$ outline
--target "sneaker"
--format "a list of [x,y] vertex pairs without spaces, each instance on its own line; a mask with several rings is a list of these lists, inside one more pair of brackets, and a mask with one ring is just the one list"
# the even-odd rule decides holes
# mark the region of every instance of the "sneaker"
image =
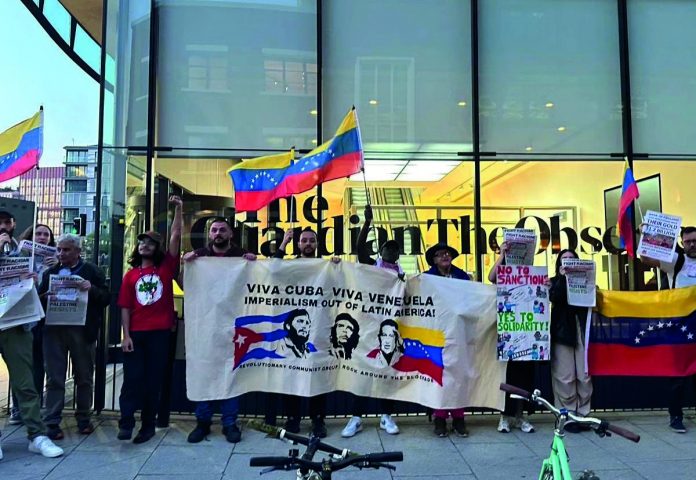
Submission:
[[669,425],[672,430],[677,433],[686,433],[686,429],[683,423],[683,418],[680,416],[672,416],[674,417],[670,417],[670,421]]
[[499,421],[497,429],[498,432],[505,433],[510,433],[511,429],[510,428],[510,423],[508,417],[501,415]]
[[312,427],[311,431],[312,435],[319,438],[323,438],[327,437],[327,430],[324,419],[320,417],[316,417],[318,418],[312,419]]
[[155,434],[155,427],[149,428],[144,428],[143,426],[133,440],[133,444],[139,444],[144,443],[150,440]]
[[43,456],[49,458],[54,458],[63,455],[64,452],[63,449],[57,446],[46,436],[40,435],[29,441],[28,450],[33,453],[39,453]]
[[439,417],[435,417],[433,422],[434,424],[434,434],[439,437],[447,437],[447,428],[446,419]]
[[122,427],[120,427],[117,435],[117,439],[120,440],[130,440],[132,437],[132,428]]
[[64,439],[64,433],[60,427],[61,426],[57,425],[53,424],[54,425],[47,425],[47,433],[46,435],[49,439],[54,440],[60,440]]
[[290,417],[289,416],[283,427],[286,431],[291,433],[298,434],[300,433],[300,418]]
[[12,407],[10,411],[10,415],[8,420],[8,424],[11,425],[23,425],[23,421],[19,409]]
[[515,426],[519,428],[522,432],[527,433],[533,433],[535,430],[533,425],[527,421],[527,419],[523,416],[515,418]]
[[380,428],[384,430],[389,434],[394,435],[399,433],[399,428],[393,420],[391,415],[383,414],[380,421]]
[[461,418],[453,418],[452,425],[454,432],[460,437],[468,437],[469,433],[464,418],[460,417]]
[[0,460],[4,459],[3,458],[3,454],[1,446],[0,447]]
[[229,426],[223,426],[222,432],[225,436],[227,441],[231,443],[237,443],[241,441],[241,432],[236,424],[233,424]]
[[348,422],[342,431],[341,436],[345,438],[353,437],[354,435],[362,430],[362,423],[361,418],[357,416],[353,416]]
[[211,421],[204,421],[198,420],[195,428],[189,434],[187,438],[188,443],[198,443],[205,439],[206,436],[210,434],[211,430]]

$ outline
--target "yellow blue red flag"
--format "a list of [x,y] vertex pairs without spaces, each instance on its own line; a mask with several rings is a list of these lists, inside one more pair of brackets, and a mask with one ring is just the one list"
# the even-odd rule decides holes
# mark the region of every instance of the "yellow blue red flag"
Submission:
[[33,116],[11,127],[0,134],[0,182],[14,178],[37,166],[42,153],[43,145],[43,112],[39,111]]

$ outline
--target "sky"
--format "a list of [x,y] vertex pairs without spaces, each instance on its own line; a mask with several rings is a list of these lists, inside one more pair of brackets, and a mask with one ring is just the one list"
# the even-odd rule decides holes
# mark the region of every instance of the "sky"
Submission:
[[[34,114],[42,104],[44,108],[44,150],[39,166],[61,166],[65,157],[64,145],[92,145],[97,143],[99,96],[99,85],[69,58],[55,43],[22,3],[18,0],[0,0],[0,69],[3,73],[0,77],[0,132]],[[0,183],[0,187],[17,184],[10,182]]]

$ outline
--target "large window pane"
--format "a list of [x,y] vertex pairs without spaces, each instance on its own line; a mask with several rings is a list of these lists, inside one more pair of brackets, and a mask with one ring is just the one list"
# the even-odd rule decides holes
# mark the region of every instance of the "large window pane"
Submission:
[[696,3],[682,0],[635,0],[628,3],[629,25],[629,41],[634,147],[637,152],[655,153],[696,154],[696,138],[693,133],[693,128],[696,123],[696,38]]
[[481,150],[520,153],[608,153],[622,151],[618,29],[616,0],[486,0],[480,4]]
[[316,116],[311,113],[316,110],[317,80],[316,47],[316,1],[300,0],[291,5],[273,6],[274,2],[205,2],[194,5],[174,0],[160,0],[159,4],[158,113],[158,144],[167,146],[193,148],[311,148],[316,137]]
[[[467,0],[445,0],[425,3],[417,0],[385,0],[377,2],[370,0],[328,0],[323,2],[323,44],[324,140],[332,135],[343,116],[354,104],[358,109],[363,140],[368,159],[387,155],[392,161],[395,153],[408,152],[443,152],[452,156],[458,152],[471,150],[470,6]],[[413,157],[402,153],[398,158],[408,159]]]

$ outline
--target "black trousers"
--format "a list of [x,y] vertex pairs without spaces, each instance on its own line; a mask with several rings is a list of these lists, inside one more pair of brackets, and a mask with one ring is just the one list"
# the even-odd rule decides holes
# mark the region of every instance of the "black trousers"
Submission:
[[[352,406],[353,415],[359,417],[369,413],[368,408],[371,398],[361,396],[353,395],[353,408]],[[390,415],[394,413],[395,405],[395,401],[391,399],[376,399],[378,411],[377,414],[388,414]]]
[[[530,392],[534,390],[535,384],[535,378],[536,362],[530,361],[507,361],[506,383],[519,387]],[[532,413],[533,409],[531,403],[527,402],[523,400],[511,399],[508,393],[506,394],[503,415],[514,417],[522,414],[526,406],[528,413]]]
[[683,417],[684,395],[688,382],[693,382],[694,390],[696,393],[696,375],[684,377],[676,377],[671,379],[669,409],[669,414],[672,418],[673,416]]
[[[327,394],[322,394],[311,397],[308,398],[309,408],[309,417],[313,419],[318,418],[324,418],[326,414],[326,406]],[[292,395],[284,395],[283,400],[285,404],[285,411],[288,418],[302,418],[302,401],[304,397]]]
[[130,332],[133,343],[133,351],[124,353],[123,368],[124,379],[119,400],[120,401],[121,417],[119,423],[119,427],[132,429],[135,425],[135,412],[141,408],[142,429],[155,429],[156,417],[159,404],[162,385],[166,370],[168,357],[170,330],[155,330]]

